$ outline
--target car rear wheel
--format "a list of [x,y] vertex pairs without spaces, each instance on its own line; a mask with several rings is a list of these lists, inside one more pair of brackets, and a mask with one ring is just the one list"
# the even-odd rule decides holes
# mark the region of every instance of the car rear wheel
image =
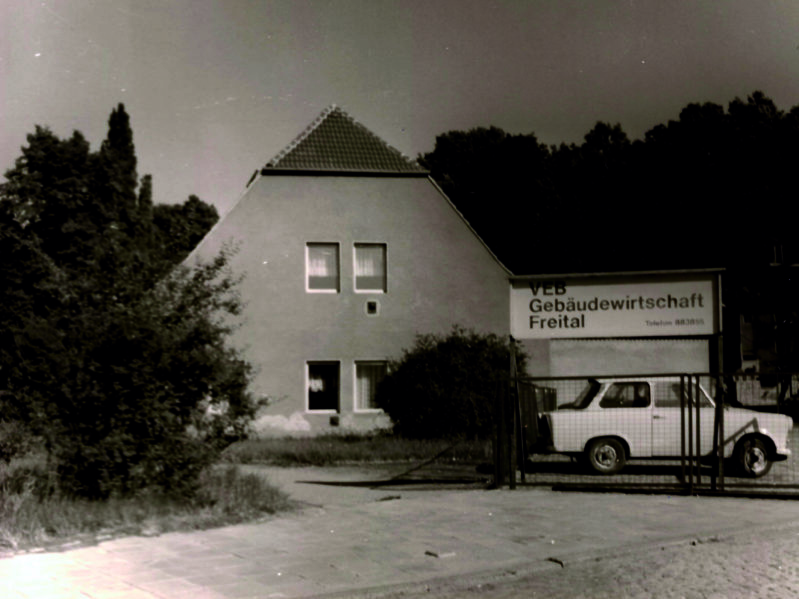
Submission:
[[742,440],[737,444],[735,454],[737,467],[744,476],[752,478],[758,478],[766,475],[771,469],[772,463],[768,458],[768,453],[766,445],[762,440],[755,437],[749,437]]
[[586,461],[593,471],[600,474],[607,475],[614,474],[620,471],[624,466],[626,462],[626,454],[623,445],[617,439],[609,438],[602,438],[591,441],[586,450]]

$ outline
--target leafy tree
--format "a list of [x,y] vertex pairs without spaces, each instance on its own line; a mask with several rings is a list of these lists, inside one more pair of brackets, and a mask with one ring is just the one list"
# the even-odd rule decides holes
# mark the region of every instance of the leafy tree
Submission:
[[[146,487],[174,493],[188,493],[201,470],[217,457],[227,440],[243,435],[256,407],[247,390],[251,368],[225,342],[231,328],[223,315],[235,316],[240,308],[235,291],[235,281],[225,270],[228,254],[223,253],[210,263],[191,269],[180,266],[137,302],[115,306],[111,311],[84,314],[66,333],[63,344],[69,358],[55,403],[55,419],[59,424],[54,453],[64,487],[71,491],[91,497],[104,497],[114,493],[127,494]],[[39,396],[44,404],[52,403],[52,397]],[[53,429],[49,423],[40,423],[40,430]]]
[[130,119],[123,104],[119,104],[112,112],[109,118],[109,124],[107,137],[102,143],[99,154],[101,163],[107,174],[108,180],[113,189],[114,193],[118,195],[117,202],[119,212],[131,212],[136,202],[137,175],[136,170],[137,162],[133,140],[133,134],[130,124]]
[[[436,137],[435,151],[419,156],[419,161],[431,174],[459,210],[506,265],[513,270],[522,266],[537,246],[545,246],[550,227],[541,225],[553,217],[553,204],[549,201],[551,184],[546,166],[547,150],[533,135],[510,135],[496,127],[473,129],[467,132],[451,131]],[[526,255],[520,255],[517,250],[523,239],[527,249]],[[540,232],[545,239],[536,238]]]
[[204,202],[192,194],[185,203],[174,205],[163,204],[155,207],[153,213],[153,220],[159,241],[160,259],[164,264],[171,265],[179,263],[185,259],[188,255],[219,219],[218,213],[215,207]]
[[[0,202],[0,251],[4,258],[0,264],[0,279],[4,282],[0,287],[0,390],[6,392],[14,386],[13,382],[17,377],[26,360],[31,358],[31,349],[37,347],[37,331],[46,330],[48,323],[47,314],[63,300],[58,284],[59,274],[52,262],[35,244],[25,238],[23,229],[15,219],[8,204]],[[3,411],[1,416],[15,420],[22,416]]]
[[152,176],[148,174],[141,179],[138,197],[137,200],[137,206],[141,219],[152,221],[153,201],[153,189]]
[[[559,252],[558,266],[560,271],[589,271],[601,269],[601,259],[618,259],[629,253],[631,236],[620,235],[610,231],[610,227],[618,227],[629,221],[630,203],[630,187],[629,168],[631,160],[632,145],[619,124],[613,125],[599,121],[585,136],[582,145],[561,146],[552,151],[552,162],[559,164],[559,171],[553,175],[561,197],[565,200],[568,210],[563,210],[559,220],[563,228],[558,230],[562,246]],[[569,231],[568,240],[563,240],[563,229]]]
[[[213,262],[193,268],[164,268],[162,241],[153,225],[152,178],[146,174],[137,190],[136,160],[128,115],[121,104],[111,114],[108,137],[94,154],[80,132],[65,141],[38,126],[0,188],[0,248],[5,258],[0,269],[4,284],[0,290],[0,415],[39,437],[64,490],[96,499],[151,488],[164,492],[190,493],[199,471],[214,459],[227,439],[243,434],[256,406],[247,391],[251,367],[225,342],[239,308],[234,279],[226,269],[229,252],[224,250]],[[197,241],[196,224],[217,216],[214,209],[194,197],[173,217],[175,229],[189,218],[183,250]],[[16,435],[20,429],[5,427]]]
[[7,182],[0,187],[0,198],[8,205],[16,220],[26,228],[26,237],[39,240],[42,249],[58,267],[77,276],[84,275],[92,269],[98,249],[97,243],[106,225],[102,209],[93,193],[91,175],[89,144],[78,131],[70,139],[62,141],[48,129],[37,126],[35,132],[27,136],[28,146],[22,148],[22,156],[16,160],[15,167],[5,173]]
[[[448,335],[425,334],[417,336],[414,346],[404,351],[401,359],[390,364],[389,373],[378,387],[376,399],[378,404],[391,417],[396,433],[413,438],[441,438],[463,436],[487,438],[491,432],[495,397],[500,383],[507,380],[510,358],[509,342],[494,334],[481,334],[455,326]],[[517,354],[519,370],[524,368],[526,358],[520,348]]]

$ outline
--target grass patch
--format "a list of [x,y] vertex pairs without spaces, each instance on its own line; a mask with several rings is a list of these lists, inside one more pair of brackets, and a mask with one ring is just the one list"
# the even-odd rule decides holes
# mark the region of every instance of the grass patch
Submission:
[[259,475],[242,473],[234,466],[226,465],[211,469],[201,475],[195,496],[187,500],[151,494],[97,501],[66,497],[41,482],[46,476],[45,468],[32,469],[29,464],[20,470],[13,465],[0,476],[0,550],[17,550],[35,547],[57,545],[76,540],[91,541],[99,536],[152,535],[174,531],[196,530],[254,520],[277,512],[291,509],[293,505],[289,498]]
[[326,435],[310,438],[281,438],[253,439],[235,443],[225,450],[221,459],[229,463],[250,464],[264,464],[287,467],[294,466],[328,466],[340,464],[388,462],[409,462],[429,459],[447,450],[441,457],[441,461],[473,463],[491,460],[491,441],[471,440],[425,440],[409,439],[386,434],[373,435]]

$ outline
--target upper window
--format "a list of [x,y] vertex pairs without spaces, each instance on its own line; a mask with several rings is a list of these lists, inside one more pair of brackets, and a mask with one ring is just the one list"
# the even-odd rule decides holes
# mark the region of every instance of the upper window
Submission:
[[372,362],[356,362],[356,373],[355,406],[355,410],[375,410],[379,409],[376,402],[376,391],[379,384],[385,376],[387,371],[387,363],[374,361]]
[[355,291],[386,293],[387,289],[387,269],[386,244],[355,244],[354,249]]
[[599,404],[603,408],[625,408],[648,407],[650,404],[650,396],[649,383],[615,383],[607,390]]
[[306,247],[306,287],[308,292],[323,292],[336,293],[340,291],[339,247],[337,243],[308,243]]

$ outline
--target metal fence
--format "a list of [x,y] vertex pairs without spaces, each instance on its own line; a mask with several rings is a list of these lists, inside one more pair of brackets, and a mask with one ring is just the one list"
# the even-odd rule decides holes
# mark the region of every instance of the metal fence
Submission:
[[495,482],[499,485],[542,485],[563,488],[663,490],[670,492],[735,494],[764,493],[799,497],[799,427],[793,419],[799,419],[799,375],[795,374],[699,374],[643,375],[582,377],[512,378],[498,395],[495,418]]

